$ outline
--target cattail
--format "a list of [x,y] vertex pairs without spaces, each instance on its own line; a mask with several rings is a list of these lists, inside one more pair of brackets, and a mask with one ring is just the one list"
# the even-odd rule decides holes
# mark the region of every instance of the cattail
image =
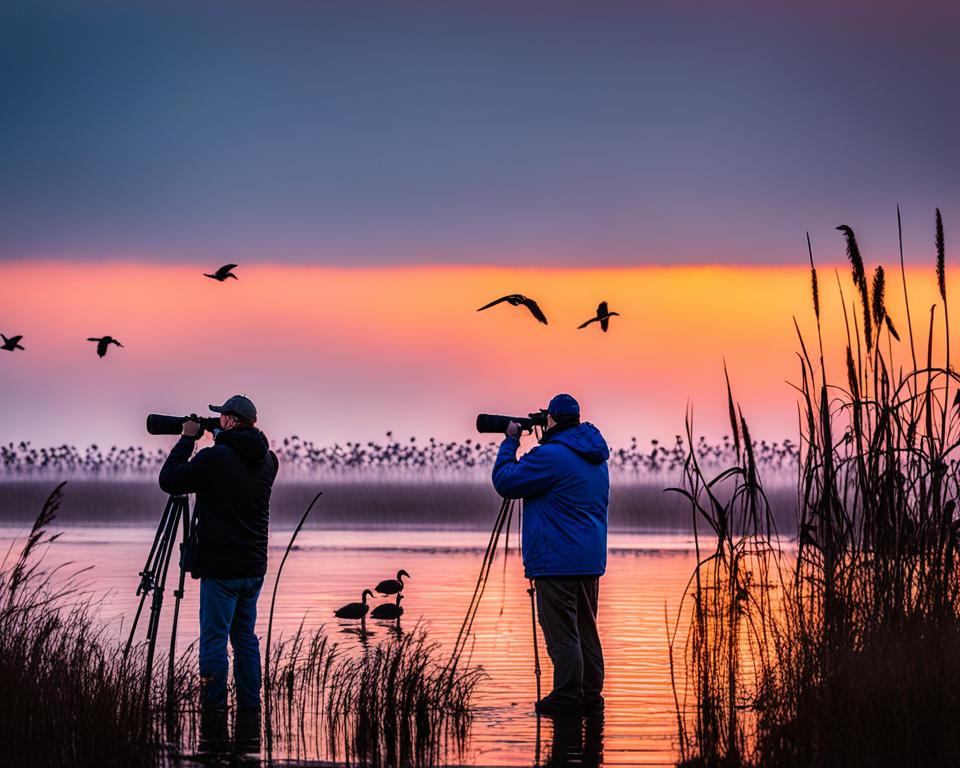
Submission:
[[853,231],[849,226],[841,225],[836,228],[844,234],[846,241],[846,252],[851,263],[854,283],[859,292],[863,311],[865,340],[868,351],[872,348],[872,326],[870,314],[870,305],[868,289],[863,260]]
[[811,271],[812,298],[816,319],[820,320],[820,315],[819,292],[817,275],[813,260],[811,243],[808,231],[806,234]]
[[878,266],[874,274],[872,296],[873,318],[879,329],[882,326],[885,315],[884,299],[885,281],[884,271],[882,266]]
[[943,227],[941,213],[938,207],[936,210],[936,239],[937,261],[937,275],[939,291],[943,301],[946,302],[945,273],[945,248]]
[[848,382],[852,399],[855,401],[859,399],[859,386],[856,368],[851,349],[848,345],[846,349]]
[[890,334],[898,341],[900,341],[900,337],[894,326],[892,321],[889,315],[885,313],[884,321]]

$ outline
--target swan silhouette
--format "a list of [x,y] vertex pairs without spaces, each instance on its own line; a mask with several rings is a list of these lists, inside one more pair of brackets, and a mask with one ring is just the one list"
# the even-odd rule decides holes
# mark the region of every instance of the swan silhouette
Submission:
[[404,613],[404,609],[400,605],[400,601],[405,597],[401,594],[397,594],[396,603],[384,603],[375,607],[370,614],[370,618],[381,620],[391,620],[400,618]]
[[374,594],[369,589],[365,589],[362,594],[361,602],[348,603],[334,612],[335,617],[343,619],[364,619],[370,607],[366,603],[367,596],[374,597]]
[[375,587],[375,590],[382,595],[391,595],[400,593],[404,587],[402,577],[413,578],[404,570],[399,570],[396,579],[390,579],[382,581]]

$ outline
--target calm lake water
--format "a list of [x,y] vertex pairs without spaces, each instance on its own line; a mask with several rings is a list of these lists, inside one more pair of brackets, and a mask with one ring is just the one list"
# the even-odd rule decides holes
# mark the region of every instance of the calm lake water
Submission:
[[[602,765],[668,765],[676,763],[676,714],[669,669],[666,621],[675,622],[683,591],[695,564],[692,538],[685,535],[611,535],[607,575],[601,580],[599,625],[606,658],[606,714],[602,727],[579,723],[555,729],[551,720],[534,716],[535,686],[530,605],[513,532],[510,555],[498,558],[474,626],[473,663],[482,665],[487,673],[474,699],[478,709],[467,751],[459,760],[472,766],[562,764],[567,760]],[[308,629],[323,625],[343,643],[359,643],[355,635],[343,632],[355,624],[336,620],[332,611],[345,603],[359,600],[361,591],[405,568],[412,576],[404,593],[404,627],[411,628],[420,619],[434,641],[451,648],[461,624],[475,584],[488,534],[473,532],[383,530],[379,531],[303,531],[286,565],[277,603],[274,633],[293,632],[303,620]],[[125,637],[138,600],[134,592],[155,530],[144,527],[96,527],[70,526],[47,553],[49,566],[69,561],[77,568],[94,566],[84,577],[93,593],[102,597],[101,618],[118,637]],[[291,531],[272,532],[270,570],[261,599],[260,633],[265,639],[270,589]],[[196,639],[198,582],[188,581],[178,636],[180,649]],[[169,583],[160,640],[168,643],[173,589]],[[25,534],[25,528],[0,527],[0,543],[6,548],[13,537]],[[551,666],[540,639],[545,693],[550,690]],[[388,637],[386,627],[370,621],[374,644]],[[685,629],[682,625],[677,652],[680,665]],[[320,760],[324,755],[300,756]]]

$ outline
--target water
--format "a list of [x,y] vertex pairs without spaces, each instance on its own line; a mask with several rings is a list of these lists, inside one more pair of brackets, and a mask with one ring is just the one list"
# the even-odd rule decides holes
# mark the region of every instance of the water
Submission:
[[[601,580],[599,622],[606,660],[606,714],[602,730],[577,723],[556,728],[547,717],[538,722],[533,710],[535,687],[530,602],[517,551],[497,560],[474,626],[473,661],[488,672],[474,697],[478,710],[466,754],[458,761],[473,765],[530,765],[584,752],[585,762],[601,761],[603,765],[670,765],[676,762],[676,712],[671,684],[667,640],[667,618],[673,624],[695,560],[689,535],[611,535],[607,575]],[[332,611],[403,568],[413,575],[404,593],[404,626],[409,628],[421,620],[432,639],[448,649],[454,643],[476,581],[488,534],[468,532],[382,530],[378,531],[304,531],[287,562],[277,602],[274,634],[294,632],[303,620],[309,630],[324,624],[343,643],[358,643],[357,636],[343,632],[356,624],[335,620]],[[126,636],[138,599],[133,595],[155,530],[145,527],[94,527],[70,526],[48,552],[48,565],[71,562],[74,569],[93,566],[84,576],[90,591],[101,598],[99,610],[103,621],[118,638]],[[259,633],[265,639],[270,592],[290,531],[273,531],[269,572],[260,605]],[[183,649],[196,639],[198,582],[188,581],[177,642]],[[5,550],[12,538],[25,532],[22,528],[0,527],[0,542]],[[544,694],[549,691],[551,667],[541,640]],[[386,625],[368,622],[375,643],[387,637]],[[160,643],[169,643],[170,612],[165,608]],[[683,625],[676,654],[682,667]],[[166,593],[172,607],[172,584]]]

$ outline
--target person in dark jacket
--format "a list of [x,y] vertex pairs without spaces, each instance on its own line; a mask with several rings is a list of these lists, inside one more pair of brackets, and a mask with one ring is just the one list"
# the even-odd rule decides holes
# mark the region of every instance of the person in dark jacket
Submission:
[[237,394],[220,406],[210,406],[211,410],[220,414],[220,429],[214,432],[214,445],[201,450],[191,459],[201,426],[193,420],[184,423],[183,433],[161,469],[158,483],[167,494],[197,494],[194,509],[196,540],[192,575],[200,580],[200,634],[199,661],[204,709],[216,711],[226,709],[228,668],[227,645],[228,636],[234,651],[234,675],[238,710],[254,710],[260,708],[261,668],[259,641],[255,631],[257,601],[266,571],[271,488],[278,472],[278,461],[262,431],[256,428],[257,412],[252,400]]
[[609,492],[608,447],[597,427],[580,421],[580,406],[572,396],[560,393],[549,402],[547,427],[539,445],[517,460],[520,426],[511,422],[493,468],[493,486],[503,498],[523,498],[522,552],[526,577],[534,581],[540,623],[554,669],[553,691],[537,703],[538,712],[553,713],[580,709],[601,710],[604,664],[597,624],[599,579],[605,573]]

